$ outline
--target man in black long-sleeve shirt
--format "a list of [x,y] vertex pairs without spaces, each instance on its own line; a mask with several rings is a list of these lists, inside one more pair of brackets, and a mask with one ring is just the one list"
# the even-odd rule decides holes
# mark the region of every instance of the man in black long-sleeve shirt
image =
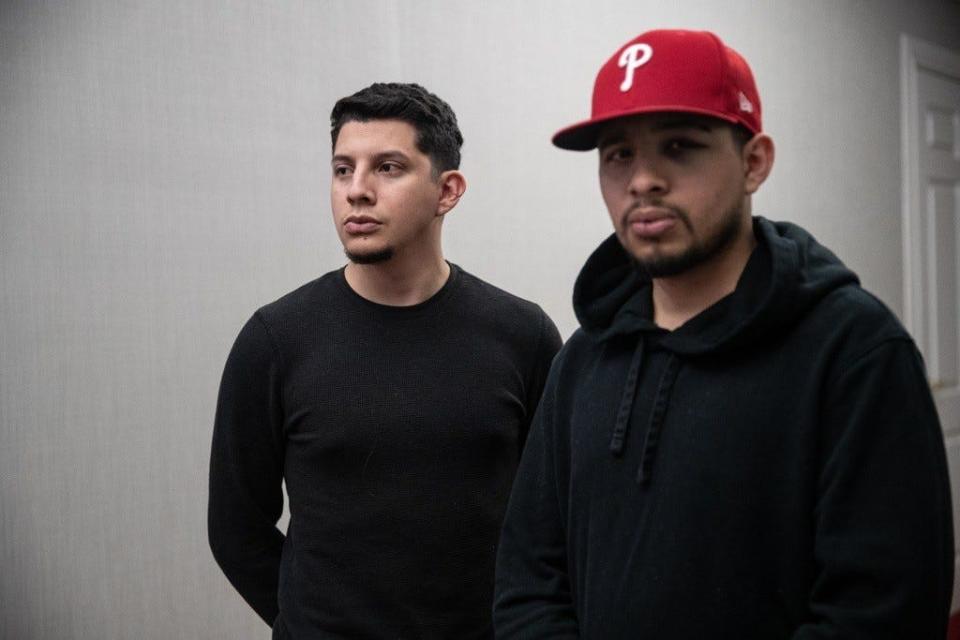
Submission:
[[[209,534],[214,556],[240,594],[273,629],[273,638],[490,638],[495,546],[510,488],[530,422],[560,340],[555,326],[539,307],[493,287],[444,260],[440,243],[443,217],[456,205],[466,186],[458,167],[462,138],[450,106],[415,84],[376,84],[338,102],[331,115],[333,149],[331,199],[334,222],[350,263],[259,309],[240,332],[225,366],[215,421],[210,472]],[[275,527],[283,508],[281,482],[286,481],[291,516],[286,536]]]

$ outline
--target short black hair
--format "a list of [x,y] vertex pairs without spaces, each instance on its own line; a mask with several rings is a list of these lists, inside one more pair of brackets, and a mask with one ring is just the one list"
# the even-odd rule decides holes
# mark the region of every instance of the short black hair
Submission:
[[335,147],[339,133],[346,122],[394,119],[410,123],[416,130],[416,145],[419,150],[430,157],[434,174],[460,167],[460,154],[463,138],[458,126],[455,113],[446,102],[416,83],[375,83],[349,96],[342,98],[336,102],[330,115],[332,147]]
[[734,123],[729,125],[731,129],[733,140],[739,151],[742,151],[746,144],[756,135],[752,131],[742,124]]

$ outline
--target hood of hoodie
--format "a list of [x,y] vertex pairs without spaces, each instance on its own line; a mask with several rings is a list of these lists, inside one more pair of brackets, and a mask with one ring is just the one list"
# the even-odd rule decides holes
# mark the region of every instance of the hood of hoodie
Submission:
[[[829,250],[820,244],[807,232],[796,225],[755,217],[753,221],[757,244],[733,292],[658,341],[661,347],[678,354],[695,355],[714,353],[737,347],[746,339],[753,342],[790,324],[831,291],[848,284],[858,283],[857,277]],[[581,327],[597,341],[635,333],[662,331],[652,321],[651,280],[623,248],[615,235],[611,235],[589,257],[579,275],[574,288],[574,308]]]

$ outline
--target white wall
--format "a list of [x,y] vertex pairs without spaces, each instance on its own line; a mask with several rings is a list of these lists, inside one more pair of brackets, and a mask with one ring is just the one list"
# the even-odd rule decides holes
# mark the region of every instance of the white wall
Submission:
[[568,298],[582,260],[610,229],[597,190],[594,155],[555,151],[548,142],[553,130],[586,116],[595,69],[617,46],[648,27],[712,28],[751,60],[764,102],[766,127],[779,145],[775,172],[756,201],[756,213],[802,223],[838,252],[896,312],[902,305],[901,275],[898,33],[902,30],[949,47],[960,47],[960,4],[945,1],[839,0],[618,1],[592,4],[570,1],[436,2],[80,1],[0,1],[0,567],[0,638],[266,638],[268,632],[230,588],[209,556],[205,530],[206,476],[212,414],[223,360],[239,327],[256,307],[343,262],[328,210],[328,114],[334,100],[378,80],[418,81],[448,100],[460,116],[469,191],[446,225],[446,256],[479,276],[542,304],[567,336],[575,325]]

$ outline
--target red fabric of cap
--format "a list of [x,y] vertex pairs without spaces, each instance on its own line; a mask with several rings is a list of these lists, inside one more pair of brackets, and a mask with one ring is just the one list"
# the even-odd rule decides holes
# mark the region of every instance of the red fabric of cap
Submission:
[[647,32],[625,44],[601,67],[594,85],[591,118],[563,129],[554,135],[552,141],[557,147],[573,150],[589,150],[595,147],[598,132],[604,122],[624,116],[655,112],[689,112],[720,118],[733,123],[738,123],[755,133],[761,132],[761,104],[751,70],[744,59],[715,35],[705,31],[657,30]]

